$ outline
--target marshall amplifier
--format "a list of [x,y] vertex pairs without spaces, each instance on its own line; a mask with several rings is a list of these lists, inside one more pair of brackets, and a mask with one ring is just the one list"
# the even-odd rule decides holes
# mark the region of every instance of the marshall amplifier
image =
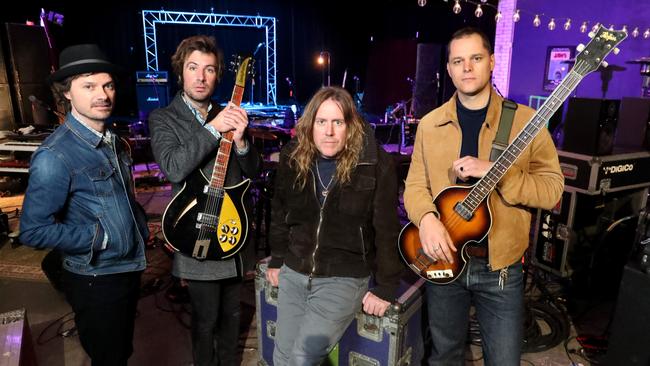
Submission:
[[650,151],[604,156],[594,156],[558,151],[559,159],[565,181],[566,189],[588,194],[597,194],[638,188],[650,186]]

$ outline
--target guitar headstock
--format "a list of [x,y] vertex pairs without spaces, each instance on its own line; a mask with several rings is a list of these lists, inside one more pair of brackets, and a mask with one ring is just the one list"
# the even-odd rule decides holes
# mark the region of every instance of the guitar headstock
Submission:
[[580,53],[576,57],[576,62],[573,70],[583,76],[598,69],[599,65],[608,66],[604,59],[611,52],[618,53],[617,45],[627,37],[627,31],[622,31],[610,30],[601,25],[595,32],[588,33],[592,40],[585,46],[580,44],[577,49]]
[[236,78],[235,83],[237,86],[244,87],[248,77],[254,77],[254,72],[255,68],[253,67],[254,63],[254,59],[249,56],[233,55],[233,58],[230,63],[229,71],[236,73]]

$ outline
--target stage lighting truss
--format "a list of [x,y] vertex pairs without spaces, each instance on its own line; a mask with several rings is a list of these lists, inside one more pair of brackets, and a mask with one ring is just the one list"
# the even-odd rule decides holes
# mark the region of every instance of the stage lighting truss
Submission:
[[142,16],[147,67],[147,71],[158,71],[158,64],[156,38],[156,24],[177,24],[243,27],[263,29],[265,33],[266,67],[266,77],[267,83],[266,104],[277,106],[276,95],[276,21],[275,17],[206,13],[146,10],[142,10]]

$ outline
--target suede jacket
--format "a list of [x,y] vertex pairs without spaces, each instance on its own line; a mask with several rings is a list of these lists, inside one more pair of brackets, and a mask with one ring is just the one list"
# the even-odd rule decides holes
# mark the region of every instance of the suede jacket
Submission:
[[279,268],[283,263],[295,271],[316,277],[365,277],[373,273],[377,286],[369,290],[386,301],[393,301],[403,266],[400,261],[397,249],[397,239],[399,231],[399,222],[397,214],[398,200],[398,184],[394,164],[391,157],[371,138],[373,130],[367,129],[366,141],[356,168],[352,173],[351,182],[343,185],[335,182],[322,207],[316,194],[315,175],[311,174],[303,190],[294,185],[296,173],[289,164],[289,153],[296,147],[296,141],[291,141],[282,151],[276,177],[272,209],[272,221],[270,231],[270,241],[272,258],[268,268]]
[[[488,235],[489,261],[492,270],[498,270],[512,264],[520,259],[528,246],[531,216],[530,208],[550,209],[559,201],[564,187],[564,179],[560,169],[557,152],[549,132],[542,129],[502,178],[487,200],[492,214],[492,226]],[[432,200],[445,188],[455,184],[455,176],[451,168],[452,162],[460,158],[462,135],[457,116],[456,94],[448,102],[423,117],[420,122],[416,135],[412,160],[406,182],[404,201],[410,220],[418,226],[424,214],[431,212],[436,213],[436,208]],[[479,159],[488,160],[494,139],[498,130],[503,98],[492,89],[486,119],[481,128],[479,136]],[[509,140],[511,142],[533,116],[534,110],[528,107],[519,105],[514,118]]]

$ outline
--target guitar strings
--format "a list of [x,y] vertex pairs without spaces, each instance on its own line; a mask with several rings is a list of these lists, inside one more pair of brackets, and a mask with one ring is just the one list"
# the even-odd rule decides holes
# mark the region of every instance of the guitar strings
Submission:
[[[587,70],[589,65],[583,61],[579,61],[574,68],[569,74],[566,79],[566,83],[560,83],[559,87],[549,97],[549,99],[556,97],[560,94],[564,93],[565,95],[556,99],[560,100],[564,100],[577,86],[584,76],[579,76]],[[466,222],[460,215],[452,215],[452,216],[445,226],[451,231]],[[472,198],[471,195],[483,179],[476,185],[463,200],[463,204],[470,207],[473,213],[483,201],[479,202],[472,202]],[[552,111],[552,108],[547,106],[545,102],[539,110],[546,108]],[[526,129],[525,127],[515,139],[516,142]],[[541,125],[536,127],[535,136],[539,131]],[[490,187],[491,192],[494,187]],[[470,201],[470,205],[465,204]],[[567,87],[563,86],[567,83]],[[493,183],[496,185],[497,181]]]

